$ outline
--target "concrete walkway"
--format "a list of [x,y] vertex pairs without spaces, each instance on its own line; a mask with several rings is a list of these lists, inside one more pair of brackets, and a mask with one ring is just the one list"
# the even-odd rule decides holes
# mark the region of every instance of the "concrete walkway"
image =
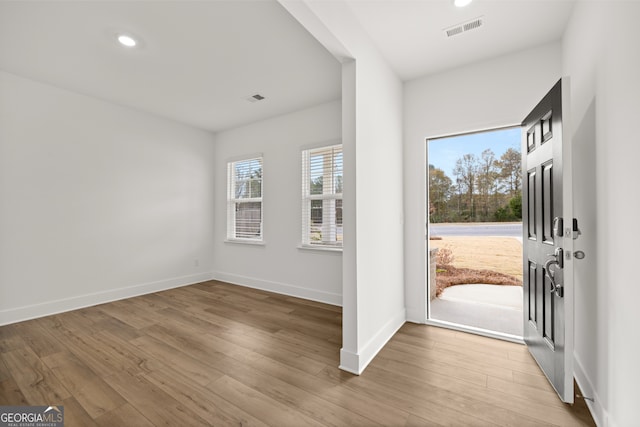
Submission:
[[440,297],[431,301],[431,319],[440,320],[522,337],[523,333],[523,313],[522,309],[523,295],[521,286],[509,286],[477,284],[451,286],[445,289]]

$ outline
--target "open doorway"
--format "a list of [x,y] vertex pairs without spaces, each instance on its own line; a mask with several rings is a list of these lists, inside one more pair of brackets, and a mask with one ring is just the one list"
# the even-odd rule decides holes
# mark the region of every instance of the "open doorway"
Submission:
[[427,139],[428,165],[428,266],[428,320],[471,331],[520,340],[523,334],[522,253],[522,210],[521,131],[519,126],[431,139]]

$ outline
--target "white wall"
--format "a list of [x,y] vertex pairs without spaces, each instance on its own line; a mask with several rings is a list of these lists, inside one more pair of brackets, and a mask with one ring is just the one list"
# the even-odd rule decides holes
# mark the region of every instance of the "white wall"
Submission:
[[285,8],[343,63],[342,110],[343,114],[344,184],[343,325],[343,347],[341,351],[341,369],[359,374],[405,321],[403,262],[402,126],[402,83],[381,56],[345,2],[323,2],[288,0],[279,0]]
[[640,299],[636,263],[638,233],[635,226],[640,205],[633,176],[640,153],[637,137],[637,121],[640,114],[640,51],[637,46],[640,29],[635,23],[640,16],[640,2],[577,2],[563,41],[563,72],[571,77],[572,118],[574,133],[573,148],[575,215],[579,220],[583,234],[575,243],[575,249],[585,251],[587,257],[581,262],[576,262],[576,335],[575,344],[576,376],[585,395],[595,398],[595,402],[587,402],[600,426],[626,426],[637,425],[640,415],[637,399],[637,385],[640,381],[640,371],[637,366],[640,355],[637,330],[640,319],[637,303]]
[[426,171],[427,157],[426,142],[427,138],[512,125],[518,125],[561,76],[561,47],[559,42],[547,45],[406,82],[404,86],[404,134],[405,270],[407,319],[422,324],[426,318],[426,203]]
[[[301,244],[301,150],[310,144],[323,143],[332,144],[341,142],[341,109],[339,100],[315,107],[218,133],[216,137],[215,158],[215,196],[216,200],[215,221],[214,261],[215,277],[220,280],[333,304],[342,305],[342,253],[298,248]],[[263,153],[263,201],[264,245],[254,245],[226,242],[226,162],[239,156],[248,156]]]
[[[356,138],[355,143],[357,257],[356,262],[357,280],[358,334],[358,373],[362,372],[366,366],[406,320],[404,281],[403,227],[404,223],[402,181],[402,85],[399,79],[377,55],[365,51],[356,57],[356,80],[355,85],[356,107]],[[350,365],[342,365],[348,369]]]
[[4,324],[208,279],[211,275],[213,198],[210,189],[213,178],[213,135],[150,115],[5,73],[0,71],[0,324]]

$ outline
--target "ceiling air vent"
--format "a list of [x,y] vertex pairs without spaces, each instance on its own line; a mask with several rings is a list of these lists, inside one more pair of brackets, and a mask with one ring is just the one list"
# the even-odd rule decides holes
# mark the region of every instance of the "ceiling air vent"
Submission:
[[448,38],[450,37],[482,27],[484,23],[483,17],[479,17],[469,21],[447,28],[443,30]]
[[252,103],[254,103],[265,99],[265,97],[259,94],[255,94],[244,99]]

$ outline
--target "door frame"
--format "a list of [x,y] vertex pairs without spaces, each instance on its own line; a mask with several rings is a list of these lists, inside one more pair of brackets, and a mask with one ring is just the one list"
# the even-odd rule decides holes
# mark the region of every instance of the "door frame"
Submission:
[[[573,147],[571,115],[571,80],[569,76],[562,76],[562,84],[561,89],[563,122],[562,129],[562,136],[563,140],[562,151],[563,173],[562,177],[563,195],[563,213],[565,233],[563,233],[561,244],[565,252],[564,281],[566,285],[564,289],[565,307],[565,329],[571,333],[565,334],[565,370],[571,372],[571,376],[566,381],[564,390],[572,390],[571,397],[566,394],[564,398],[568,403],[573,402],[575,373],[574,364],[574,333],[575,329],[574,308],[575,303],[574,274],[574,233],[571,229],[574,216],[573,203],[573,178],[572,155]],[[422,205],[424,230],[424,279],[424,324],[451,329],[504,340],[511,341],[525,345],[524,339],[516,340],[485,330],[429,319],[430,313],[429,284],[430,273],[429,250],[429,233],[428,226],[429,216],[427,207],[429,199],[428,176],[428,144],[429,140],[517,126],[521,128],[522,122],[503,126],[489,127],[473,131],[443,134],[424,138],[425,153],[423,157],[426,161],[423,167],[423,183],[427,201]]]
[[517,123],[493,126],[468,131],[448,133],[435,136],[425,137],[424,144],[425,149],[424,156],[425,163],[424,168],[426,202],[423,207],[423,222],[425,225],[425,269],[424,273],[425,281],[425,298],[423,298],[425,305],[424,313],[425,317],[423,323],[427,325],[440,327],[506,341],[525,345],[524,338],[508,334],[440,320],[430,318],[431,309],[430,296],[430,277],[429,226],[429,213],[427,208],[430,198],[428,180],[428,165],[429,141],[440,139],[467,135],[495,131],[504,130],[512,128],[521,128],[521,122]]

